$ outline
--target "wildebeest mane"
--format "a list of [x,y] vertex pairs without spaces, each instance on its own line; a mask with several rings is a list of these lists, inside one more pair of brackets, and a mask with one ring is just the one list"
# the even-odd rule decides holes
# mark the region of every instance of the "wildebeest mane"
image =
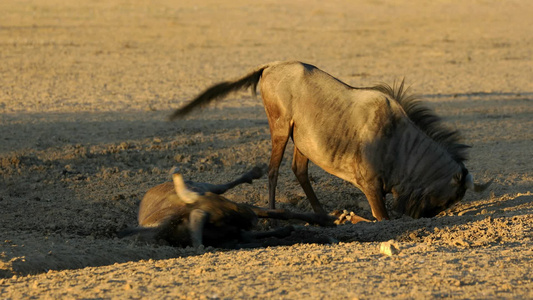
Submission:
[[467,158],[467,149],[471,147],[461,143],[462,138],[459,132],[444,125],[442,120],[433,110],[422,103],[418,96],[409,93],[409,88],[405,88],[403,79],[400,84],[394,83],[392,87],[390,85],[383,83],[370,88],[369,89],[380,91],[399,103],[404,110],[411,121],[428,136],[445,148],[455,161],[462,164]]

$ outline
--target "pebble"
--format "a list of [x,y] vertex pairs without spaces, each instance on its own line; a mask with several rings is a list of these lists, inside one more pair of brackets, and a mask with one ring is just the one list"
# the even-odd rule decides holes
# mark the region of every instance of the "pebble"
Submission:
[[380,253],[385,255],[390,256],[396,255],[400,252],[398,248],[395,244],[395,242],[394,240],[390,240],[386,242],[382,242],[380,245]]

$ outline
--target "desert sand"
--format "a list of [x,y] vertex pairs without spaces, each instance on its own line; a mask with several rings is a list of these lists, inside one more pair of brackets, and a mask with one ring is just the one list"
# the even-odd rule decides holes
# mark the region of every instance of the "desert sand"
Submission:
[[[505,298],[524,299],[533,297],[533,1],[477,1],[326,1],[122,1],[9,0],[0,2],[0,298],[99,299],[149,298],[218,299],[266,298],[292,299],[455,298],[474,299]],[[250,93],[238,93],[183,120],[168,122],[167,115],[213,83],[241,76],[259,64],[283,60],[300,60],[314,65],[355,87],[403,80],[452,127],[462,131],[465,143],[472,146],[467,166],[477,182],[495,180],[489,190],[481,193],[468,192],[461,203],[433,218],[416,220],[398,215],[388,221],[340,225],[329,229],[298,223],[291,239],[293,245],[235,250],[208,248],[178,248],[115,238],[116,231],[136,224],[137,205],[149,188],[170,179],[167,171],[177,165],[187,179],[218,183],[234,178],[255,165],[268,162],[270,151],[270,133],[261,100]],[[312,185],[326,210],[347,210],[372,219],[366,197],[356,188],[311,164]],[[279,207],[297,211],[311,211],[310,205],[291,171],[292,146],[289,142],[280,172],[277,201]],[[228,191],[228,199],[267,206],[267,178]],[[380,242],[393,240],[400,252],[390,257],[379,253]],[[313,243],[317,237],[339,242],[329,244]]]

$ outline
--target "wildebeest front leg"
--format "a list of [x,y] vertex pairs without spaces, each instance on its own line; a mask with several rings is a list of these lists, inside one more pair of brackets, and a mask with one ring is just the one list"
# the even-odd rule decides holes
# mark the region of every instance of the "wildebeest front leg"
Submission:
[[385,194],[380,186],[377,184],[364,189],[363,191],[370,205],[372,212],[373,216],[379,221],[386,219],[390,219],[386,209],[385,202]]
[[292,165],[292,169],[297,179],[304,191],[313,209],[317,213],[322,214],[326,214],[326,212],[323,208],[319,202],[315,193],[311,185],[308,175],[308,158],[301,153],[295,145],[294,149],[294,153]]
[[207,212],[199,209],[195,209],[190,212],[189,219],[189,228],[191,236],[191,239],[193,247],[197,247],[203,244],[203,232],[204,226],[207,221],[209,216]]

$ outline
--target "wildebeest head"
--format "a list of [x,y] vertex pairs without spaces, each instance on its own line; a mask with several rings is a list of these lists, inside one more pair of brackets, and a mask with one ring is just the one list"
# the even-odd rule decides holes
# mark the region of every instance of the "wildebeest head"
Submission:
[[409,195],[409,199],[399,199],[399,211],[414,218],[428,218],[433,217],[452,206],[463,198],[467,190],[472,190],[476,192],[481,192],[487,189],[493,181],[491,180],[484,184],[478,184],[474,183],[473,177],[466,168],[463,168],[461,173],[456,173],[447,183],[439,185],[439,188],[431,187],[416,190]]

